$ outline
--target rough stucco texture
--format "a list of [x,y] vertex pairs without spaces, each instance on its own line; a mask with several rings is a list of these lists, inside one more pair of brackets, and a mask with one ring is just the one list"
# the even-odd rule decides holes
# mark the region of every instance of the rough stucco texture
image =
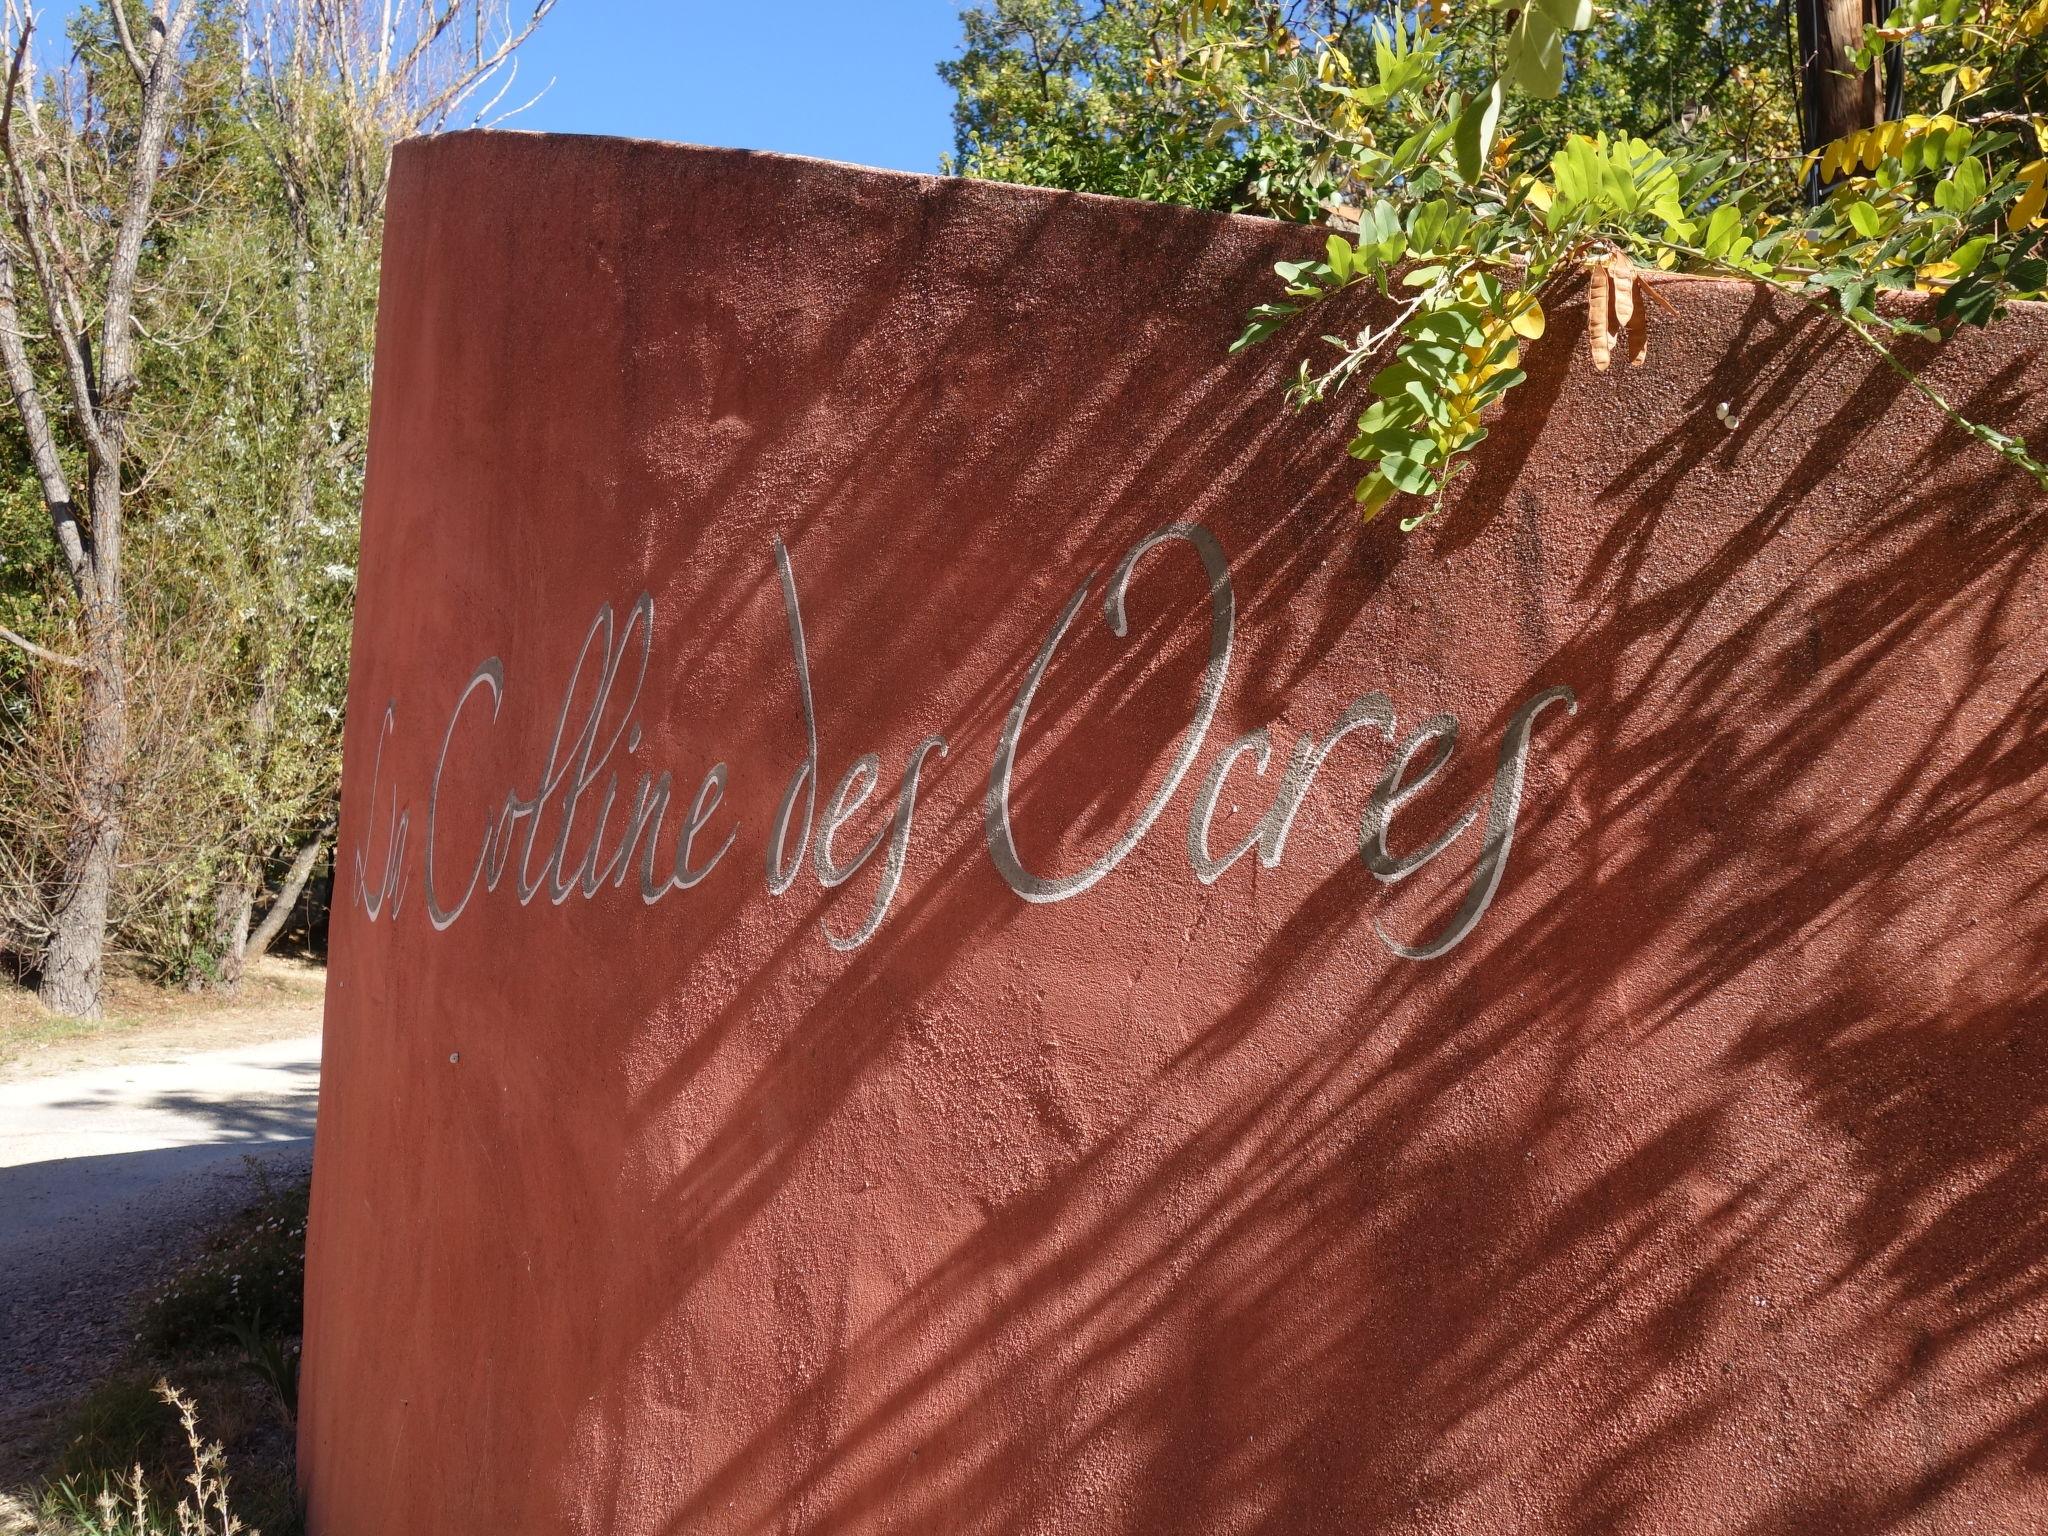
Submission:
[[[2048,621],[2040,499],[1813,319],[1737,286],[1683,285],[1640,370],[1591,371],[1565,294],[1518,398],[1442,518],[1412,536],[1351,513],[1344,412],[1289,414],[1277,392],[1308,334],[1226,358],[1243,313],[1316,235],[1260,222],[729,152],[489,134],[400,151],[385,259],[312,1231],[301,1449],[316,1536],[508,1536],[512,1533],[2011,1532],[2048,1526],[2048,865]],[[1449,763],[1391,817],[1396,855],[1481,812],[1450,850],[1396,883],[1363,861],[1360,821],[1396,750],[1369,724],[1329,752],[1272,868],[1252,852],[1207,885],[1190,870],[1189,807],[1226,744],[1265,727],[1272,761],[1235,763],[1209,835],[1219,853],[1256,828],[1298,743],[1377,690],[1406,734],[1441,712],[1460,725]],[[1171,784],[1166,808],[1110,874],[1071,900],[1025,901],[991,856],[984,806],[1007,718],[1047,634],[1089,584],[1024,719],[1009,799],[1020,864],[1045,877],[1085,868]],[[1939,383],[2008,428],[2048,432],[2048,318],[2034,310],[1934,356]],[[1535,720],[1499,894],[1462,944],[1428,962],[1392,952],[1442,931],[1475,877],[1502,740],[1519,705],[1555,685],[1575,694]],[[871,941],[838,951],[874,903],[888,846],[831,888],[816,857],[834,790],[862,754],[879,754],[876,789],[834,836],[833,872],[891,823],[911,751],[929,734],[897,891]],[[1102,595],[1125,550],[1180,521],[1214,535],[1235,605],[1227,677],[1192,769],[1170,778],[1204,688],[1215,596],[1194,543],[1173,537],[1138,562],[1119,639]],[[673,774],[653,872],[661,888],[710,768],[725,763],[687,864],[710,874],[649,904],[619,851],[658,774]],[[819,748],[789,831],[811,850],[780,896],[766,874],[777,807],[808,749],[776,541],[801,605]]]

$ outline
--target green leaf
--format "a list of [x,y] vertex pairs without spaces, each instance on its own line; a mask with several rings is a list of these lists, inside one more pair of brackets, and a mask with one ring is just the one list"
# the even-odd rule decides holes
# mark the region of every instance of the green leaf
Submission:
[[1435,339],[1418,339],[1404,345],[1399,355],[1428,380],[1437,383],[1445,382],[1463,359],[1463,346]]
[[1546,99],[1558,96],[1562,86],[1564,69],[1563,34],[1547,14],[1536,4],[1523,9],[1509,37],[1506,56],[1506,75],[1521,89],[1531,96]]
[[1451,416],[1442,381],[1419,376],[1406,381],[1403,386],[1404,393],[1421,407],[1425,419],[1440,424],[1447,422]]
[[1228,348],[1229,353],[1234,354],[1265,339],[1279,330],[1286,318],[1297,312],[1297,307],[1292,305],[1261,304],[1252,311],[1252,317],[1245,330]]
[[1483,173],[1494,142],[1505,97],[1505,82],[1497,79],[1485,94],[1473,99],[1457,117],[1453,132],[1456,162],[1460,176],[1468,185],[1477,183]]
[[1982,200],[1988,188],[1988,181],[1983,162],[1974,156],[1965,156],[1957,165],[1952,179],[1962,206],[1956,211],[1967,211]]
[[1724,203],[1713,212],[1708,221],[1704,245],[1709,256],[1718,259],[1727,254],[1741,219],[1740,209],[1732,203]]
[[1998,295],[1996,285],[1980,276],[1972,276],[1955,284],[1942,294],[1937,304],[1937,314],[1945,316],[1954,316],[1964,324],[1979,326],[1987,325],[1995,313]]
[[2021,295],[2030,296],[2039,292],[2044,286],[2048,286],[2048,261],[2038,257],[2032,257],[2013,263],[2007,268],[2006,277],[2009,284]]
[[1450,341],[1461,347],[1479,341],[1484,333],[1474,310],[1462,305],[1448,305],[1428,312],[1411,324],[1411,335],[1420,338],[1436,338]]
[[1552,178],[1557,194],[1553,207],[1586,202],[1594,182],[1589,175],[1589,141],[1575,134],[1553,158],[1551,166]]
[[1402,395],[1411,381],[1419,381],[1423,376],[1412,366],[1398,359],[1374,375],[1368,385],[1372,393],[1383,398],[1393,398]]
[[1355,247],[1341,235],[1331,234],[1326,243],[1328,263],[1337,282],[1341,285],[1349,281],[1353,270]]
[[1356,501],[1362,506],[1364,519],[1368,522],[1382,509],[1395,493],[1395,487],[1381,474],[1376,471],[1360,481],[1354,493]]
[[1444,228],[1448,206],[1443,200],[1437,199],[1421,205],[1412,212],[1410,227],[1410,249],[1418,255],[1434,251],[1438,248],[1436,243]]
[[1527,374],[1518,368],[1505,370],[1489,376],[1475,393],[1481,401],[1490,401],[1497,398],[1526,381]]
[[1974,238],[1958,248],[1949,259],[1954,263],[1958,276],[1964,276],[1974,271],[1991,245],[1993,237],[1986,235]]
[[1399,490],[1412,494],[1419,494],[1431,488],[1434,482],[1434,475],[1429,466],[1408,455],[1390,455],[1380,460],[1379,473]]
[[1388,43],[1386,34],[1389,30],[1405,37],[1405,28],[1378,29],[1374,35],[1374,60],[1377,78],[1383,85],[1400,72],[1400,57]]
[[1594,18],[1594,8],[1591,0],[1536,0],[1552,22],[1561,29],[1568,32],[1584,31],[1591,26]]

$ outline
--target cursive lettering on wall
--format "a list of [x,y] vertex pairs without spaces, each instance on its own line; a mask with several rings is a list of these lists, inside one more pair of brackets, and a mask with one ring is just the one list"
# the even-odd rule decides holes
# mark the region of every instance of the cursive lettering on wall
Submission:
[[[502,659],[486,657],[456,694],[441,729],[419,845],[427,921],[441,932],[502,889],[520,906],[594,899],[634,882],[648,907],[705,882],[732,851],[743,829],[722,811],[732,771],[724,760],[712,764],[671,832],[673,774],[635,761],[645,737],[640,707],[654,657],[655,601],[643,591],[620,618],[608,603],[592,617],[564,688],[547,753],[534,777],[486,798],[484,818],[464,824],[443,806],[443,779],[496,732],[509,685]],[[1227,850],[1214,848],[1216,810],[1233,778],[1265,780],[1274,752],[1269,730],[1255,729],[1215,753],[1192,798],[1184,847],[1196,881],[1211,887],[1249,853],[1277,868],[1301,805],[1338,746],[1358,732],[1392,750],[1359,815],[1358,856],[1378,881],[1394,886],[1459,848],[1484,820],[1462,903],[1436,934],[1403,941],[1376,919],[1375,932],[1391,953],[1414,962],[1440,958],[1470,937],[1499,892],[1515,838],[1537,723],[1555,704],[1577,713],[1570,687],[1541,687],[1509,717],[1489,791],[1429,836],[1395,828],[1397,819],[1453,759],[1461,729],[1455,715],[1440,712],[1401,735],[1393,701],[1378,691],[1357,698],[1324,733],[1306,732],[1293,745],[1262,816]],[[1136,542],[1117,563],[1103,591],[1102,615],[1114,637],[1128,638],[1127,595],[1141,568],[1183,546],[1199,563],[1206,583],[1209,643],[1195,707],[1158,789],[1104,850],[1066,873],[1028,869],[1016,846],[1012,800],[1017,760],[1040,688],[1094,587],[1091,576],[1070,597],[1026,671],[997,742],[982,803],[984,843],[995,870],[1016,895],[1032,905],[1068,901],[1093,889],[1151,834],[1201,757],[1227,683],[1237,618],[1227,559],[1213,533],[1194,522],[1172,524]],[[761,847],[766,892],[784,896],[809,870],[822,890],[842,886],[878,859],[877,885],[861,923],[843,934],[819,924],[834,950],[857,951],[882,928],[912,854],[919,787],[950,755],[945,738],[928,734],[906,754],[887,819],[855,847],[848,828],[884,784],[884,760],[872,751],[855,756],[825,796],[825,765],[794,562],[779,537],[772,544],[805,751],[788,776]],[[395,700],[379,722],[362,844],[351,855],[352,899],[370,922],[398,918],[405,901],[412,814],[384,778],[384,748],[398,726]]]

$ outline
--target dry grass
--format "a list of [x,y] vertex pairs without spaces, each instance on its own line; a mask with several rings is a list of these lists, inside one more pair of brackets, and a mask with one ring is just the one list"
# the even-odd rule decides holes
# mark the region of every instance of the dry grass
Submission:
[[140,1058],[176,1055],[292,1037],[317,1030],[325,982],[324,966],[307,960],[267,956],[253,965],[234,994],[194,993],[123,975],[108,979],[105,1020],[87,1021],[53,1015],[24,987],[0,980],[0,1081]]
[[[295,1485],[296,1378],[306,1185],[296,1181],[263,1189],[257,1202],[219,1230],[180,1275],[138,1308],[136,1342],[129,1358],[110,1362],[101,1383],[68,1407],[0,1432],[0,1536],[167,1536],[179,1530],[173,1509],[192,1470],[192,1433],[179,1406],[164,1401],[156,1383],[173,1381],[195,1407],[208,1443],[219,1442],[233,1480],[235,1510],[248,1526],[272,1536],[292,1536],[302,1526]],[[130,1478],[139,1466],[147,1518],[108,1523],[98,1518],[101,1495],[111,1490],[132,1510],[136,1502]],[[218,1283],[228,1271],[266,1284],[230,1288]]]

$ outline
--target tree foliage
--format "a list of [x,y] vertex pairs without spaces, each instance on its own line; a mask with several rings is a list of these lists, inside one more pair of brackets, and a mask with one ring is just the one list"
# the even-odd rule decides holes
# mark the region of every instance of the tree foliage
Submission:
[[1265,165],[1257,145],[1210,132],[1211,124],[1186,111],[1175,91],[1158,88],[1146,14],[1131,6],[1087,7],[1079,0],[1007,0],[1003,5],[964,13],[965,44],[960,58],[940,65],[940,74],[956,89],[954,168],[974,176],[1206,207],[1225,207],[1246,201]]
[[[231,985],[259,923],[266,884],[305,871],[335,816],[367,422],[377,264],[390,146],[405,135],[501,110],[514,53],[554,0],[204,0],[182,57],[175,121],[137,290],[137,369],[123,469],[129,602],[129,769],[121,788],[126,826],[111,916],[114,942],[156,976]],[[0,642],[0,948],[27,970],[39,964],[80,777],[81,690],[77,673]],[[134,139],[134,99],[114,10],[101,3],[73,19],[61,68],[29,87],[83,205],[112,201]],[[73,648],[79,619],[53,545],[18,412],[0,412],[0,626],[55,654]],[[47,336],[36,341],[40,366],[54,365]]]
[[[1545,327],[1544,301],[1565,281],[1591,284],[1588,348],[1596,367],[1641,356],[1669,274],[1713,274],[1763,282],[1824,311],[1984,444],[2048,485],[2048,472],[2020,438],[1965,418],[1894,352],[1895,341],[1993,322],[2007,303],[2048,286],[2048,151],[2040,109],[2048,3],[2034,0],[1909,0],[1863,37],[1857,66],[1877,71],[1888,48],[1904,56],[1904,114],[1802,157],[1793,55],[1776,5],[1665,0],[1599,10],[1588,0],[1311,6],[1268,0],[1119,0],[1060,9],[999,0],[968,15],[984,58],[950,77],[961,90],[962,164],[972,172],[1076,186],[1050,145],[1081,128],[1132,155],[1194,143],[1285,174],[1246,178],[1204,203],[1327,220],[1334,228],[1323,259],[1281,264],[1282,291],[1254,312],[1239,347],[1296,329],[1298,316],[1340,291],[1370,283],[1393,305],[1390,316],[1355,334],[1323,337],[1331,351],[1302,363],[1293,392],[1304,403],[1357,384],[1366,394],[1351,452],[1366,465],[1357,493],[1367,516],[1405,494],[1425,501],[1404,526],[1424,520],[1487,431],[1491,410],[1523,381],[1518,349]],[[1151,118],[1171,117],[1174,134],[1121,135],[1097,76],[1125,82]],[[1126,182],[1171,185],[1170,166]]]

